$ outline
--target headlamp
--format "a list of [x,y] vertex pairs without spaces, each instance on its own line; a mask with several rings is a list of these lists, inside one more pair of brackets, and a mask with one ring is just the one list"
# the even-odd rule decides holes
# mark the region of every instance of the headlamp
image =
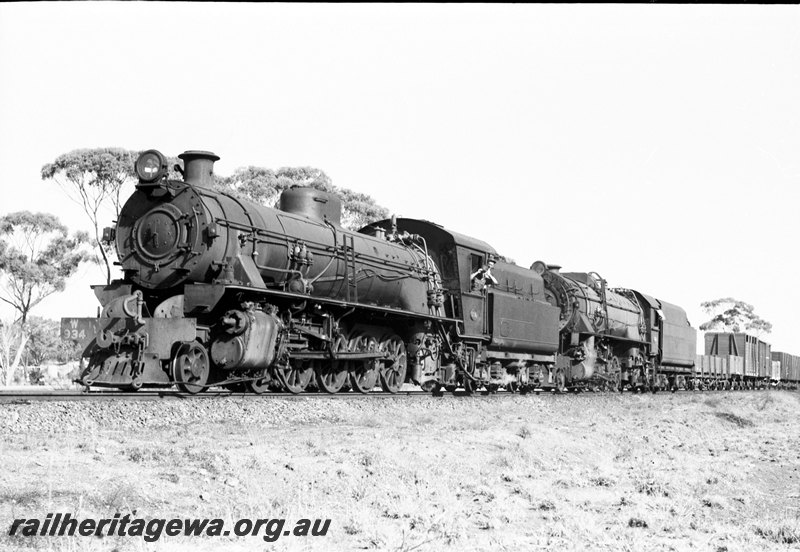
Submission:
[[163,154],[156,150],[147,150],[138,157],[135,163],[135,172],[141,182],[148,183],[152,183],[157,181],[164,177],[167,173],[167,160]]

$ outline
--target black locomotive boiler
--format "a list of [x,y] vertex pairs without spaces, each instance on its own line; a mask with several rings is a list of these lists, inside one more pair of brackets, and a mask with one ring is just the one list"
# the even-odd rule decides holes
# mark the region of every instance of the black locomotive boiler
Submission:
[[620,388],[676,386],[693,363],[696,335],[680,308],[630,290],[606,290],[604,281],[592,275],[561,274],[554,267],[535,262],[531,270],[497,260],[491,286],[476,286],[471,276],[498,255],[490,245],[419,219],[394,219],[377,222],[353,233],[340,227],[341,203],[336,196],[310,188],[293,188],[283,192],[278,209],[258,205],[212,189],[214,154],[190,150],[179,156],[184,162],[183,180],[169,180],[165,156],[152,149],[136,159],[137,187],[122,209],[116,225],[103,234],[116,245],[124,278],[93,289],[103,308],[98,318],[63,318],[62,336],[82,342],[86,365],[79,379],[83,385],[132,389],[173,385],[194,394],[215,384],[260,393],[273,388],[299,393],[312,387],[331,394],[348,388],[367,393],[378,386],[395,393],[407,381],[429,389],[447,388],[528,390],[604,384]]

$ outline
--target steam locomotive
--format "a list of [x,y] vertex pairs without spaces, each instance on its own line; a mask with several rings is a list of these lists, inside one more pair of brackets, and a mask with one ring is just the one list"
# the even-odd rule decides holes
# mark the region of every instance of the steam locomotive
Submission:
[[[519,391],[597,387],[618,390],[653,390],[686,386],[695,362],[696,334],[682,308],[630,289],[613,289],[596,273],[565,273],[554,265],[536,261],[529,270],[501,260],[491,245],[424,220],[396,218],[375,222],[354,233],[341,227],[341,202],[336,196],[311,188],[295,187],[282,192],[277,210],[213,190],[213,163],[220,158],[208,151],[183,152],[182,180],[169,180],[167,158],[155,149],[143,152],[134,164],[139,183],[121,211],[115,227],[104,230],[104,240],[115,244],[124,278],[93,288],[103,310],[97,318],[63,318],[62,337],[81,342],[85,366],[78,381],[83,385],[127,389],[173,386],[192,394],[216,385],[260,394],[269,390],[338,392],[349,389],[366,394],[379,386],[390,393],[410,381],[427,390],[481,389]],[[473,275],[492,261],[492,285],[477,285]]]

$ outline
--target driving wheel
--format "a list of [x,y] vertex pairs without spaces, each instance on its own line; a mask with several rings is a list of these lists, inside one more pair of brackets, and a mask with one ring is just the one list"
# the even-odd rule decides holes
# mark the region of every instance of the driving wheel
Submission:
[[381,341],[381,349],[387,352],[388,356],[383,362],[383,366],[380,372],[380,380],[383,390],[393,394],[399,391],[405,380],[407,368],[406,346],[400,337],[396,335],[384,337]]
[[[348,377],[350,362],[343,360],[332,360],[328,363],[321,362],[317,364],[315,369],[316,381],[321,391],[332,394],[339,392],[347,381]],[[349,350],[348,341],[342,336],[338,336],[332,345],[335,352],[344,352]]]
[[[362,361],[355,361],[350,377],[350,383],[355,390],[361,393],[369,393],[374,389],[378,382],[381,364],[380,359],[367,359]],[[379,342],[372,336],[357,335],[350,342],[350,347],[352,351],[361,352],[374,352],[380,350]]]
[[288,365],[276,369],[275,372],[278,379],[285,390],[293,394],[298,394],[305,390],[314,375],[314,371],[310,364],[299,360],[294,360]]

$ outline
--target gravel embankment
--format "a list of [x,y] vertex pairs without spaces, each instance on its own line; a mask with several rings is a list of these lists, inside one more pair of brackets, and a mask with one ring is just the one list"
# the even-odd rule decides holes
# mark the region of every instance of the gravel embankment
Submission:
[[[800,544],[800,526],[796,517],[800,468],[796,445],[800,440],[800,392],[698,393],[651,395],[589,394],[559,396],[381,397],[221,399],[36,403],[0,406],[0,449],[6,470],[0,470],[0,521],[40,515],[44,512],[71,512],[83,517],[107,517],[118,511],[151,518],[185,517],[224,518],[228,524],[239,518],[332,519],[327,538],[281,540],[279,549],[306,550],[602,550],[709,550],[717,552],[779,551]],[[174,550],[263,549],[262,538],[168,538],[153,544],[129,535],[100,540],[86,537],[30,538],[0,534],[0,550]]]
[[294,425],[358,422],[375,414],[404,416],[411,412],[439,415],[452,414],[455,409],[500,401],[537,401],[531,397],[421,397],[371,398],[356,396],[350,398],[302,398],[292,399],[263,397],[258,399],[229,398],[147,401],[122,399],[118,400],[47,402],[35,402],[2,406],[3,414],[0,418],[0,434],[75,432],[99,430],[131,430],[189,424],[239,423],[278,427]]

